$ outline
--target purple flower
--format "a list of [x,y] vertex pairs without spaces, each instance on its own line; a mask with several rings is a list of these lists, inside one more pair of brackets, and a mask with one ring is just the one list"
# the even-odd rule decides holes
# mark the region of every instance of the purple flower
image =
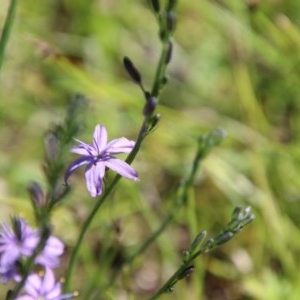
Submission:
[[6,282],[17,275],[16,270],[15,263],[19,260],[24,256],[30,256],[35,248],[38,242],[38,237],[36,233],[29,227],[23,219],[19,218],[14,218],[13,220],[14,230],[5,224],[2,224],[2,230],[0,230],[0,252],[1,256],[0,263],[0,270],[3,282]]
[[[0,230],[0,273],[4,283],[8,282],[13,277],[16,281],[20,279],[17,269],[16,264],[24,258],[31,256],[36,248],[40,240],[40,236],[38,231],[31,229],[23,219],[17,217],[13,219],[13,229],[6,224],[2,224],[2,230]],[[63,243],[56,237],[50,236],[47,240],[46,244],[42,252],[36,257],[35,262],[38,264],[49,267],[57,267],[59,263],[58,257],[63,254],[64,247]]]
[[50,268],[46,268],[45,273],[41,276],[37,274],[33,274],[28,277],[24,287],[26,294],[23,295],[16,298],[16,300],[37,300],[41,299],[46,300],[59,300],[68,299],[74,297],[76,293],[62,294],[62,287],[60,282],[56,282],[53,272]]
[[102,125],[96,125],[93,136],[93,141],[91,145],[76,139],[79,145],[72,148],[71,152],[78,154],[82,156],[73,162],[66,171],[65,178],[66,184],[69,177],[75,170],[83,165],[86,165],[85,173],[87,189],[92,197],[95,197],[101,195],[102,191],[104,177],[106,168],[111,169],[124,177],[133,180],[138,180],[138,174],[132,167],[122,160],[116,158],[113,154],[128,153],[133,149],[135,142],[122,137],[122,138],[115,139],[107,143],[107,129]]

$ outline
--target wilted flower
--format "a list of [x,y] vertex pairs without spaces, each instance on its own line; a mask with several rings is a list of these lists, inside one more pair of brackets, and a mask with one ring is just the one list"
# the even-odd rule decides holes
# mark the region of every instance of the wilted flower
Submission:
[[[2,228],[0,231],[0,272],[3,282],[7,282],[13,277],[16,281],[19,276],[16,267],[16,263],[24,258],[31,256],[36,248],[40,240],[40,235],[38,231],[31,229],[23,219],[16,216],[13,220],[13,229],[6,224],[2,224]],[[36,257],[35,262],[44,266],[51,267],[57,267],[59,263],[58,257],[63,253],[64,247],[63,243],[57,237],[50,236],[47,240],[44,248],[40,254]]]
[[24,288],[26,294],[20,296],[15,299],[18,300],[37,300],[41,299],[46,300],[58,300],[69,299],[75,296],[75,293],[62,294],[62,286],[60,282],[56,282],[53,272],[50,268],[46,268],[44,273],[40,275],[37,274],[33,274],[28,277],[26,282]]
[[80,144],[71,149],[72,152],[83,156],[73,162],[66,171],[65,178],[65,182],[67,182],[68,178],[75,170],[83,165],[86,165],[85,173],[87,188],[91,196],[94,197],[101,195],[102,191],[104,177],[106,168],[111,169],[124,177],[133,180],[138,180],[138,174],[130,165],[114,156],[114,154],[129,153],[133,148],[136,143],[123,137],[121,138],[115,139],[107,143],[107,129],[102,125],[97,125],[94,131],[92,144],[87,144],[77,139],[75,140]]

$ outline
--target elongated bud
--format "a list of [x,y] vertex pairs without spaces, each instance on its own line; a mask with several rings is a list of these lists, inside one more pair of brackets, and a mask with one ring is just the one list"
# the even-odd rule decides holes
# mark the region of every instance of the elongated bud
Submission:
[[223,244],[230,240],[234,235],[235,234],[229,231],[228,231],[226,232],[225,232],[220,235],[214,239],[214,242],[217,247],[218,244],[218,246]]
[[13,230],[18,240],[21,241],[22,239],[22,228],[21,219],[18,217],[13,217],[12,220],[12,224]]
[[190,275],[194,270],[195,269],[193,265],[191,265],[187,267],[182,271],[182,273],[178,275],[178,279],[180,280]]
[[173,49],[173,44],[170,40],[168,43],[168,51],[166,57],[165,63],[168,64],[169,64],[170,60],[171,61]]
[[28,191],[34,207],[44,207],[46,204],[46,197],[41,187],[37,182],[34,181],[30,183],[28,187]]
[[242,207],[240,206],[236,206],[238,207],[235,207],[234,211],[233,209],[232,218],[234,220],[238,220],[240,219],[240,215],[242,211]]
[[123,62],[125,68],[128,73],[134,82],[140,85],[141,85],[142,79],[141,81],[141,76],[139,72],[136,68],[132,62],[128,57],[124,57]]
[[59,140],[58,140],[57,136],[54,131],[53,133],[51,131],[47,133],[44,140],[45,146],[46,155],[47,161],[51,162],[55,161],[60,150]]
[[170,32],[174,31],[176,24],[176,16],[174,12],[172,11],[168,12],[167,11],[166,20],[167,22],[166,23],[168,31]]
[[143,115],[146,116],[151,116],[153,113],[156,107],[158,102],[157,98],[152,96],[148,93],[146,95],[146,103],[143,110]]
[[201,231],[203,232],[199,233],[192,243],[190,247],[189,251],[193,252],[203,241],[206,236],[206,231]]

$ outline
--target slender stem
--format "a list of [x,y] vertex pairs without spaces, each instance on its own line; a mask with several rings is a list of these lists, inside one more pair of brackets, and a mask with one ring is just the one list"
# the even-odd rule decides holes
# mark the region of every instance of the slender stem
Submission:
[[4,61],[4,59],[6,46],[7,46],[10,35],[11,29],[13,24],[16,8],[17,4],[17,0],[11,0],[7,15],[5,21],[3,29],[2,34],[0,41],[0,72]]
[[165,75],[166,71],[166,67],[167,67],[166,63],[166,59],[168,50],[168,40],[165,40],[162,44],[161,56],[160,57],[156,71],[153,87],[151,93],[152,96],[157,97],[159,94],[161,83],[162,80]]
[[[189,187],[191,186],[193,182],[201,161],[204,157],[205,154],[204,149],[198,149],[195,157],[193,163],[192,168],[189,175],[188,175],[187,179],[182,182],[181,186],[179,186],[178,191],[177,197],[175,198],[174,205],[172,209],[158,229],[131,255],[125,260],[124,264],[128,265],[137,257],[145,251],[164,231],[174,218],[180,208],[181,208],[185,201]],[[115,281],[119,273],[120,269],[117,269],[112,275],[109,282],[105,288],[108,289]]]

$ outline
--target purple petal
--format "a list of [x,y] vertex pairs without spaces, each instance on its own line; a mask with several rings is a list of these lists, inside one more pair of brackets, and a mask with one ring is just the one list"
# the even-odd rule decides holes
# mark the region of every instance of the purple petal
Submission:
[[52,236],[48,238],[46,245],[43,252],[49,255],[59,256],[63,254],[64,248],[64,244],[57,238],[53,236]]
[[124,138],[115,139],[108,143],[105,148],[105,151],[109,153],[115,154],[122,153],[129,153],[133,148],[135,144],[135,142],[127,139],[123,137]]
[[6,249],[8,250],[4,252],[1,257],[1,266],[5,267],[8,266],[12,265],[20,258],[21,254],[20,249],[15,246],[16,247],[11,247],[11,246]]
[[21,297],[16,298],[16,300],[33,300],[37,299],[33,297],[28,295],[22,295],[24,296],[19,296]]
[[104,176],[105,171],[105,167],[104,163],[97,163],[96,165],[92,164],[88,166],[85,172],[87,189],[92,197],[96,197],[102,194],[102,179]]
[[80,144],[77,146],[75,146],[71,148],[70,152],[85,156],[89,156],[96,155],[98,154],[95,148],[90,145],[83,142],[77,139],[74,140]]
[[42,284],[41,278],[40,276],[36,274],[33,274],[28,277],[28,278],[25,285],[25,289],[26,291],[29,295],[37,298],[39,295],[39,291]]
[[87,164],[92,162],[94,158],[90,156],[83,156],[72,162],[68,168],[65,173],[64,179],[66,184],[67,184],[67,181],[70,176],[75,170],[83,165]]
[[[51,291],[55,285],[55,279],[53,271],[49,268],[46,268],[45,271],[44,278],[43,276],[42,281],[40,289],[41,294],[43,294],[44,295],[47,291],[47,293]],[[60,294],[60,291],[59,292]]]
[[22,248],[21,250],[23,255],[27,256],[31,256],[37,245],[40,239],[40,238],[37,233],[38,232],[33,232],[25,238],[23,242]]
[[111,158],[106,161],[104,161],[104,162],[106,166],[119,174],[124,177],[133,180],[138,180],[138,174],[130,165],[123,161],[116,158]]
[[61,295],[61,284],[62,283],[58,282],[53,286],[52,290],[47,293],[47,297],[50,299],[56,299],[54,300],[64,299],[68,299],[63,297],[65,296]]
[[93,138],[93,147],[98,150],[98,154],[99,154],[105,149],[107,142],[107,132],[106,128],[102,125],[97,125],[95,128]]
[[48,238],[48,239],[45,247],[41,254],[36,258],[36,263],[38,263],[45,266],[53,268],[57,267],[59,264],[59,259],[58,257],[62,255],[64,249],[64,245],[63,244],[58,238],[52,236]]

